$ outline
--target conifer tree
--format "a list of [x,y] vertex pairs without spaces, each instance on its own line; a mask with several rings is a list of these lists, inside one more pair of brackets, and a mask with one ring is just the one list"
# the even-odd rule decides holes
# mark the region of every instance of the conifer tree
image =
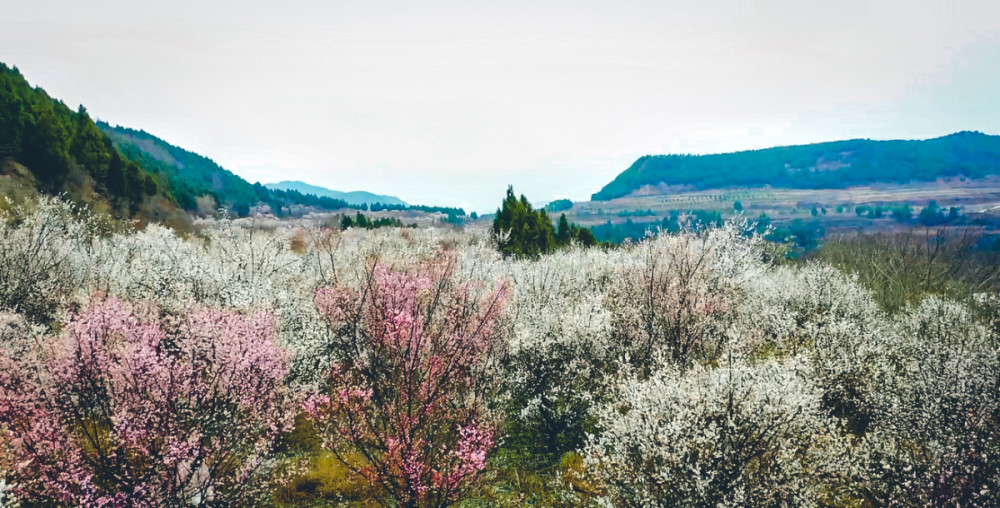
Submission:
[[565,214],[561,214],[559,219],[556,237],[558,245],[568,245],[572,237],[572,232]]
[[536,258],[555,249],[556,241],[554,229],[551,221],[544,210],[537,211],[533,209],[525,196],[521,195],[520,200],[515,196],[512,186],[508,186],[506,197],[497,213],[492,229],[498,245],[498,250],[505,256]]

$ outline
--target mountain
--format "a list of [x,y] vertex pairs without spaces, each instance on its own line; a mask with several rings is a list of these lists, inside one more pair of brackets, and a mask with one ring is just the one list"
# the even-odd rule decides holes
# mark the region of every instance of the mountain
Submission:
[[1000,136],[971,132],[961,132],[926,140],[899,140],[881,141],[858,139],[708,155],[645,155],[591,197],[593,201],[604,201],[632,194],[661,194],[677,190],[696,190],[737,187],[770,187],[813,189],[827,188],[834,189],[882,183],[905,183],[915,181],[929,181],[949,177],[964,177],[973,179],[1000,174]]
[[6,182],[3,186],[4,195],[17,201],[33,193],[63,194],[68,200],[89,205],[92,209],[124,218],[140,218],[164,220],[177,211],[177,202],[163,177],[124,156],[95,124],[83,106],[73,111],[62,102],[51,97],[41,87],[32,87],[17,68],[0,63],[0,174]]
[[174,225],[181,225],[185,219],[184,210],[192,211],[224,207],[239,215],[246,215],[252,206],[263,202],[279,215],[296,207],[329,210],[354,207],[341,199],[303,194],[293,190],[271,190],[257,183],[251,184],[207,158],[172,145],[146,132],[93,121],[83,105],[74,112],[61,101],[51,97],[41,88],[31,86],[17,68],[0,63],[0,194],[17,201],[36,193],[61,194],[70,200],[117,217],[159,221]]
[[264,202],[279,213],[296,205],[328,210],[353,207],[348,201],[336,197],[302,193],[294,189],[270,189],[258,183],[252,184],[217,164],[211,159],[176,146],[144,131],[98,122],[98,126],[112,141],[117,148],[130,159],[137,161],[144,167],[165,176],[177,200],[185,209],[194,210],[199,207],[199,199],[208,206],[206,198],[211,197],[211,207],[222,206],[244,216],[254,204]]
[[312,185],[299,181],[282,181],[277,183],[271,183],[265,184],[265,187],[276,190],[293,190],[305,194],[341,199],[352,205],[358,205],[378,203],[389,205],[398,205],[405,206],[408,204],[398,198],[393,196],[379,195],[364,191],[355,191],[347,192],[332,190],[323,187]]

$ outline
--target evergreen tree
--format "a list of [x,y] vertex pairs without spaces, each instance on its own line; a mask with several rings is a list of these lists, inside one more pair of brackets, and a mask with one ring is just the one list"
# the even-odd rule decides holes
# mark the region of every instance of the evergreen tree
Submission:
[[573,226],[573,236],[578,244],[584,247],[590,247],[598,245],[600,243],[589,228],[577,227]]
[[65,128],[56,115],[51,103],[47,101],[38,101],[31,108],[33,120],[28,126],[25,138],[23,160],[26,166],[51,190],[60,191],[69,167],[69,155],[68,150],[69,136]]
[[369,224],[367,219],[365,215],[359,211],[358,211],[354,222],[356,227],[363,228],[368,228]]
[[561,214],[558,223],[556,238],[558,245],[568,245],[572,237],[572,232],[565,214]]
[[107,177],[108,165],[111,158],[111,154],[114,150],[109,140],[97,127],[90,118],[85,107],[81,105],[77,113],[75,129],[70,146],[69,154],[73,156],[77,162],[85,167],[99,185],[104,185]]
[[106,186],[108,191],[115,197],[124,197],[126,192],[126,186],[125,167],[126,163],[119,152],[113,152],[109,163]]
[[498,242],[498,250],[506,257],[510,256],[536,258],[543,254],[551,252],[556,246],[555,232],[551,221],[544,210],[538,211],[534,210],[524,195],[518,199],[514,194],[512,186],[510,186],[501,207],[498,211],[492,227],[494,235]]

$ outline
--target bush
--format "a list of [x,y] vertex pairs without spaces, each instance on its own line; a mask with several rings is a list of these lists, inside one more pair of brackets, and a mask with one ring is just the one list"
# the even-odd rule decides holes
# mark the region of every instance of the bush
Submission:
[[[425,266],[415,274],[392,270],[383,264],[374,266],[360,295],[342,286],[317,290],[314,302],[336,333],[341,361],[332,365],[324,389],[310,398],[304,406],[323,439],[324,447],[346,466],[386,492],[391,501],[405,506],[446,504],[462,496],[485,466],[487,457],[497,442],[497,426],[485,412],[483,397],[493,384],[484,375],[497,338],[497,323],[507,295],[503,285],[494,291],[484,291],[474,284],[457,282],[453,277],[453,264]],[[350,457],[364,457],[360,464]]]
[[14,458],[11,473],[18,495],[31,502],[79,505],[252,504],[262,493],[262,483],[274,439],[289,427],[289,399],[283,386],[288,354],[274,346],[274,318],[267,314],[242,315],[212,309],[194,309],[182,316],[156,316],[156,309],[131,308],[116,300],[96,300],[67,323],[64,342],[48,346],[44,356],[15,359],[0,351],[0,418]]
[[888,311],[899,311],[909,304],[919,303],[925,296],[937,294],[962,299],[979,292],[1000,289],[1000,252],[977,248],[982,236],[979,231],[940,229],[925,232],[883,233],[865,236],[833,238],[816,252],[813,258],[846,271],[857,274],[861,283],[872,290],[879,304]]
[[818,449],[827,439],[828,431],[823,424],[818,393],[796,375],[795,369],[776,364],[757,367],[735,365],[716,369],[698,367],[686,374],[669,367],[656,371],[648,380],[630,379],[622,384],[618,399],[600,408],[600,430],[583,452],[609,490],[609,503],[616,506],[797,506],[815,503],[819,496],[822,461]]
[[83,282],[74,250],[87,242],[92,224],[84,220],[76,220],[77,210],[73,206],[51,198],[43,198],[36,204],[28,203],[0,213],[0,281],[0,308],[18,313],[39,324],[51,324],[58,318],[58,314],[67,303],[70,296]]

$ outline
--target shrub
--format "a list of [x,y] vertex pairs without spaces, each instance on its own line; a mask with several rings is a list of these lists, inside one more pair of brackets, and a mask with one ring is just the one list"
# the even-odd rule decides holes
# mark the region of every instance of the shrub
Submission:
[[[324,447],[347,466],[384,490],[394,502],[404,506],[444,504],[461,496],[486,465],[486,460],[497,441],[497,424],[485,413],[484,394],[493,386],[485,374],[498,332],[498,320],[508,293],[504,285],[491,292],[471,283],[459,283],[452,277],[454,264],[427,264],[415,273],[393,270],[383,264],[374,265],[360,295],[342,286],[317,290],[314,303],[335,330],[342,360],[331,367],[325,389],[308,399],[305,408],[324,441]],[[362,465],[350,458],[358,454],[363,457]]]
[[0,352],[0,417],[14,457],[12,471],[16,492],[28,501],[45,503],[135,506],[205,504],[247,504],[261,494],[261,481],[274,439],[289,427],[289,399],[282,385],[289,356],[274,345],[274,318],[266,313],[243,315],[213,309],[193,309],[183,316],[157,318],[155,309],[134,309],[114,299],[96,300],[67,322],[65,340],[48,348],[44,357],[15,360]]
[[837,238],[829,240],[816,254],[814,258],[843,270],[857,274],[861,283],[872,290],[878,302],[884,309],[894,312],[921,301],[926,295],[940,295],[963,298],[975,293],[1000,289],[1000,251],[976,248],[983,234],[967,230],[958,231],[943,228],[926,232],[882,233],[852,238]]
[[734,365],[716,369],[697,367],[685,375],[670,366],[656,371],[647,381],[633,378],[623,382],[618,399],[600,408],[600,431],[586,447],[583,454],[609,489],[607,502],[615,506],[798,506],[816,503],[823,474],[818,446],[830,435],[823,425],[818,394],[793,369],[779,364],[756,367]]
[[57,314],[67,302],[71,294],[82,282],[82,276],[78,269],[79,260],[74,250],[78,243],[85,243],[89,235],[90,223],[76,218],[77,209],[70,205],[51,198],[42,198],[36,205],[26,204],[0,214],[0,304],[0,309],[6,309],[20,314],[37,323],[50,324],[58,318]]
[[868,441],[866,458],[871,481],[863,483],[867,495],[874,503],[884,505],[993,506],[1000,487],[1000,335],[988,326],[997,314],[997,299],[988,297],[981,300],[983,316],[977,316],[968,306],[929,297],[913,312],[899,319],[896,333],[890,337],[881,368],[891,371],[878,393],[878,412],[873,426],[876,432]]

